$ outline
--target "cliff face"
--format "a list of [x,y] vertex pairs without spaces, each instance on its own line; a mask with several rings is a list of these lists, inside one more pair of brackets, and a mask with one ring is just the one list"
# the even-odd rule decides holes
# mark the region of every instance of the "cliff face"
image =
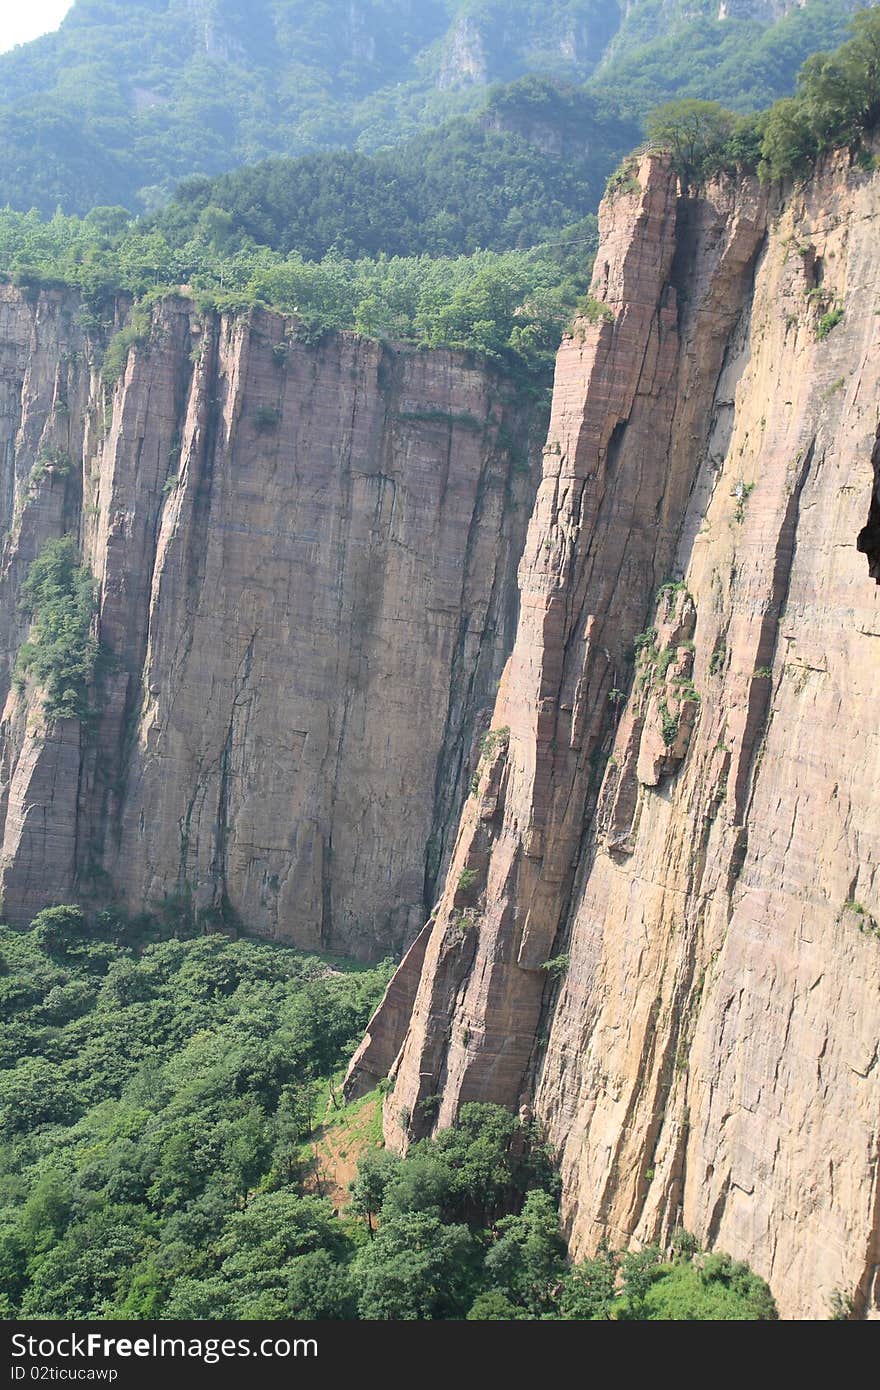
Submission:
[[[411,940],[423,921],[464,794],[475,724],[488,710],[514,632],[515,570],[534,489],[535,460],[527,449],[533,413],[497,375],[453,353],[403,353],[344,334],[313,347],[298,343],[282,317],[203,318],[186,299],[164,301],[113,389],[103,384],[73,298],[50,292],[29,303],[17,289],[0,290],[0,491],[8,529],[2,569],[0,808],[0,890],[7,919],[25,923],[47,902],[117,898],[132,910],[184,901],[209,920],[239,919],[251,929],[303,945],[376,957]],[[74,532],[99,585],[99,637],[107,657],[91,725],[45,719],[40,692],[11,687],[11,666],[28,626],[17,599],[27,566],[48,537]],[[46,468],[53,451],[67,462]]]
[[452,1119],[461,1102],[480,1098],[529,1109],[545,1128],[563,1166],[563,1217],[576,1256],[609,1242],[665,1240],[678,1225],[748,1261],[770,1282],[784,1315],[825,1317],[834,1292],[853,1297],[859,1313],[878,1309],[880,1085],[880,800],[876,689],[880,612],[878,522],[880,357],[876,259],[880,179],[833,162],[771,215],[756,184],[721,185],[683,199],[662,160],[645,158],[634,189],[603,206],[593,292],[598,304],[560,349],[544,470],[520,568],[521,614],[475,788],[465,807],[440,909],[419,947],[425,963],[402,968],[355,1061],[349,1087],[367,1084],[393,1058],[394,1089],[386,1101],[386,1136],[398,1145]]

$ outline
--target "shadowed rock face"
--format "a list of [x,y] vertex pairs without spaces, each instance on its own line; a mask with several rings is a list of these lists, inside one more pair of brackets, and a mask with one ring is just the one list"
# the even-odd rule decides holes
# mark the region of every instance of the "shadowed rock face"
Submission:
[[[644,159],[638,189],[603,206],[593,294],[603,307],[578,325],[560,350],[544,470],[520,568],[521,614],[474,796],[469,797],[418,983],[411,968],[396,981],[371,1024],[366,1058],[396,1053],[385,1117],[387,1138],[398,1146],[452,1119],[462,1102],[478,1098],[531,1109],[556,1147],[563,1174],[563,1218],[576,1256],[601,1242],[665,1240],[678,1225],[748,1261],[770,1281],[784,1315],[825,1317],[834,1291],[853,1296],[859,1313],[877,1312],[880,1107],[880,818],[877,689],[880,596],[856,544],[872,559],[880,365],[877,238],[880,180],[833,161],[768,219],[764,195],[749,181],[682,198],[661,159]],[[845,315],[826,338],[817,333],[816,265]],[[403,994],[412,999],[408,1028],[401,1026]]]
[[[119,385],[104,387],[71,297],[49,292],[30,305],[13,289],[0,290],[0,494],[6,527],[0,618],[3,718],[0,734],[0,888],[8,919],[24,923],[51,901],[117,898],[132,910],[183,898],[209,921],[239,920],[250,929],[302,945],[377,957],[413,940],[427,914],[470,773],[475,726],[488,711],[513,635],[516,609],[515,569],[534,492],[533,405],[517,401],[509,382],[458,354],[397,352],[343,333],[314,348],[297,344],[282,317],[260,312],[247,319],[201,318],[186,299],[169,299],[156,309],[149,341],[133,350]],[[97,690],[94,726],[46,721],[38,692],[10,689],[10,671],[28,623],[16,605],[20,583],[45,539],[75,532],[99,585],[99,638],[112,660]],[[71,467],[33,475],[34,463],[50,449],[66,453]]]
[[867,522],[858,535],[857,549],[867,557],[870,576],[880,585],[880,436],[873,455],[874,485],[870,500]]

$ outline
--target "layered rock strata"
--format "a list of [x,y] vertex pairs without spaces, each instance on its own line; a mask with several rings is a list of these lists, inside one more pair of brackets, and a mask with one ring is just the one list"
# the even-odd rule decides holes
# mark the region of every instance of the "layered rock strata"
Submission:
[[[7,529],[2,572],[2,729],[0,735],[0,889],[7,919],[24,923],[46,904],[75,898],[196,912],[205,922],[230,922],[299,944],[374,958],[411,942],[424,920],[465,792],[475,726],[488,711],[514,633],[516,576],[539,453],[528,446],[535,411],[500,375],[455,353],[399,351],[341,333],[314,347],[297,341],[295,323],[262,311],[243,317],[201,316],[187,298],[163,300],[115,386],[105,383],[75,299],[58,291],[29,299],[11,287],[0,291],[0,491]],[[98,631],[105,657],[89,726],[45,718],[40,691],[13,688],[11,668],[29,622],[17,605],[22,579],[45,540],[73,532],[99,586]],[[66,459],[63,469],[40,466],[49,457]]]
[[827,1317],[832,1299],[852,1299],[857,1315],[877,1311],[880,1228],[880,820],[877,688],[880,594],[874,581],[880,379],[878,268],[880,177],[833,159],[807,187],[772,205],[754,181],[726,182],[683,196],[663,159],[643,158],[635,188],[604,204],[590,311],[560,349],[544,470],[520,568],[521,614],[474,792],[468,801],[420,975],[399,978],[387,1018],[380,1006],[349,1082],[394,1053],[384,1125],[396,1146],[451,1121],[462,1103],[477,1098],[525,1108],[539,1119],[562,1163],[564,1221],[575,1257],[599,1245],[667,1240],[678,1226],[748,1262],[770,1281],[784,1316]]

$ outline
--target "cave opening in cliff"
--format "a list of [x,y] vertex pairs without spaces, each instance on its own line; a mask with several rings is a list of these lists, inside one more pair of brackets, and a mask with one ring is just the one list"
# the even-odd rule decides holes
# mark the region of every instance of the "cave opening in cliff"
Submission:
[[880,586],[880,429],[879,429],[872,456],[873,472],[873,485],[866,524],[857,536],[857,550],[867,556],[869,575]]

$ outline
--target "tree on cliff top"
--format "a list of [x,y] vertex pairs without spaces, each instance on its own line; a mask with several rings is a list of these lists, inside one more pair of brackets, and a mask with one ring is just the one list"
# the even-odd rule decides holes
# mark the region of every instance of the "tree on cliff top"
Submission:
[[684,178],[698,176],[705,172],[707,163],[713,159],[732,133],[736,122],[736,116],[716,102],[687,98],[666,103],[654,111],[648,119],[647,130],[649,142],[671,151],[674,165]]

